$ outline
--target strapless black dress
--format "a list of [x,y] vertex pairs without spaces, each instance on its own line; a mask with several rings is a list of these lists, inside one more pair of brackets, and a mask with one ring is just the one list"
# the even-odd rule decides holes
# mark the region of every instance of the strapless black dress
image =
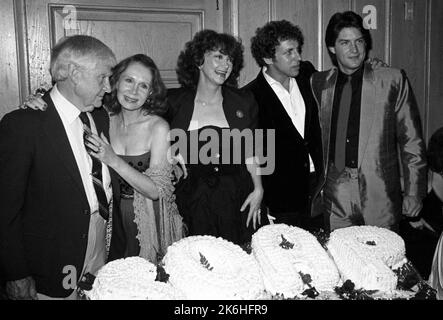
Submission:
[[[247,197],[254,189],[252,179],[242,158],[242,163],[232,164],[234,159],[230,159],[230,164],[217,163],[223,159],[223,146],[220,142],[217,155],[212,155],[214,160],[207,164],[203,164],[200,157],[195,164],[195,155],[196,149],[190,147],[191,139],[190,134],[201,134],[202,130],[212,129],[221,142],[223,130],[231,130],[227,128],[223,128],[212,126],[206,126],[197,130],[187,131],[188,150],[186,160],[188,173],[188,177],[180,181],[176,186],[176,202],[180,213],[187,226],[189,235],[210,235],[223,238],[240,245],[249,242],[254,231],[250,222],[249,228],[245,227],[249,209],[249,205],[242,213],[240,209]],[[197,141],[199,155],[207,141]],[[232,158],[233,153],[232,143],[229,152]],[[266,222],[262,218],[262,223]]]

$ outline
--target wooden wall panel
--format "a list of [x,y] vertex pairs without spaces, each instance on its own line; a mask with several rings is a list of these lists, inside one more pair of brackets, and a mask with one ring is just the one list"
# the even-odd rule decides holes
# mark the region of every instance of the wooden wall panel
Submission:
[[310,0],[282,0],[277,2],[276,9],[276,15],[281,19],[285,19],[299,26],[303,33],[305,40],[302,55],[303,60],[307,60],[311,62],[316,66],[318,66],[319,58],[318,50],[319,46],[318,37],[319,33],[318,14],[318,10],[319,2]]
[[[386,14],[390,9],[390,0],[354,0],[353,7],[352,9],[363,17],[365,22],[365,17],[375,17],[376,21],[369,21],[371,25],[369,29],[371,34],[373,44],[373,48],[369,55],[369,56],[378,58],[390,64],[390,24],[386,22]],[[368,9],[372,11],[367,12]]]
[[28,41],[28,59],[29,81],[28,88],[32,93],[37,88],[41,86],[50,86],[51,82],[49,71],[49,65],[51,44],[50,30],[48,12],[48,1],[44,0],[36,1],[25,0],[25,4],[27,28],[27,33],[26,37]]
[[14,14],[14,5],[13,0],[0,0],[0,22],[2,25],[0,35],[0,105],[0,119],[3,114],[17,108],[20,102],[19,95],[18,70],[17,43]]
[[301,28],[305,38],[305,44],[303,50],[303,59],[311,61],[314,65],[318,65],[319,58],[318,51],[318,25],[317,21],[318,11],[318,2],[310,0],[242,0],[237,2],[239,3],[239,34],[245,47],[245,67],[242,72],[239,83],[243,85],[255,78],[259,70],[250,52],[250,40],[258,27],[262,27],[267,21],[285,19],[297,25]]
[[250,49],[250,40],[255,33],[257,28],[262,26],[269,21],[273,14],[272,1],[270,0],[240,0],[238,3],[238,22],[239,36],[242,40],[244,47],[244,51],[245,65],[240,76],[239,85],[242,86],[246,84],[250,81],[255,78],[259,71],[259,68],[252,56]]
[[[391,13],[392,29],[391,60],[392,67],[404,69],[408,76],[415,94],[420,111],[421,116],[423,121],[427,112],[425,95],[426,89],[426,67],[427,62],[426,49],[426,31],[427,1],[419,0],[392,0],[392,15]],[[405,20],[405,2],[412,3],[414,10],[413,16],[411,20]]]
[[317,67],[318,70],[327,70],[332,67],[332,63],[329,56],[327,49],[324,43],[325,31],[329,21],[333,14],[337,12],[341,12],[349,10],[352,8],[352,0],[336,0],[332,1],[326,0],[321,0],[321,21],[322,27],[319,33],[319,37],[323,40],[321,41],[322,47],[321,51],[323,56],[320,59],[321,63]]
[[74,30],[64,28],[63,6],[55,5],[49,5],[50,12],[52,41],[53,45],[61,36],[76,34],[87,34],[101,39],[114,50],[118,61],[136,53],[144,53],[148,55],[155,61],[165,83],[169,87],[178,87],[175,70],[178,55],[183,48],[186,41],[190,40],[195,33],[203,28],[204,11],[200,9],[191,10],[163,9],[139,9],[135,10],[127,9],[106,9],[98,7],[77,6],[77,17],[78,21]]
[[432,0],[429,9],[429,15],[430,19],[429,24],[430,28],[429,55],[429,77],[425,84],[429,87],[428,96],[428,110],[426,116],[426,124],[425,131],[427,139],[439,128],[443,126],[443,24],[442,20],[443,16],[443,1],[439,0]]
[[[142,52],[151,56],[157,64],[168,87],[178,87],[175,71],[177,57],[185,42],[191,39],[195,32],[204,28],[219,29],[222,25],[222,10],[217,10],[215,1],[139,1],[135,0],[122,3],[118,1],[88,1],[78,0],[74,2],[60,1],[54,3],[46,0],[36,1],[26,1],[30,51],[29,55],[30,85],[31,91],[40,86],[50,83],[50,76],[48,72],[50,49],[61,36],[75,34],[86,34],[94,36],[102,40],[112,48],[116,54],[118,60],[133,54]],[[65,8],[69,3],[75,11],[77,20],[76,29],[65,28],[66,10],[71,15],[71,7]]]

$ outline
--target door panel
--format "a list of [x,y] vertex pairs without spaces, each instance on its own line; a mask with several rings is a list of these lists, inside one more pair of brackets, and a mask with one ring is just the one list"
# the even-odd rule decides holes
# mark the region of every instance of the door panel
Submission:
[[27,0],[26,5],[29,39],[29,57],[30,85],[31,92],[42,85],[50,85],[49,67],[50,49],[61,37],[74,34],[84,34],[97,37],[113,49],[118,60],[122,59],[137,53],[144,53],[150,56],[156,63],[167,86],[172,87],[178,86],[175,69],[178,54],[184,46],[185,42],[190,40],[195,32],[204,28],[219,29],[221,12],[214,7],[216,2],[200,1],[123,1],[68,1],[31,1]]
[[0,35],[0,116],[0,120],[3,114],[17,107],[19,104],[20,91],[18,77],[17,40],[15,36],[16,32],[14,17],[14,9],[13,0],[1,0],[0,20],[2,24]]
[[177,56],[184,46],[184,42],[190,40],[195,32],[203,28],[204,10],[152,9],[128,9],[116,8],[103,10],[97,7],[83,6],[76,6],[77,23],[71,28],[65,28],[69,23],[64,19],[63,6],[58,6],[49,5],[51,25],[50,32],[52,36],[51,41],[51,47],[63,36],[77,34],[85,34],[93,36],[102,40],[114,50],[118,61],[136,53],[146,53],[156,62],[165,83],[169,88],[178,86],[175,71]]

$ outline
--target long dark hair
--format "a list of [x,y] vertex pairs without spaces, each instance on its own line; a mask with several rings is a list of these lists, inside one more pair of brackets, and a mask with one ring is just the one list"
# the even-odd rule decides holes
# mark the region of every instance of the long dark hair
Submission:
[[104,96],[104,103],[110,112],[116,114],[121,112],[121,105],[117,98],[117,85],[121,75],[132,63],[140,63],[151,71],[152,75],[151,92],[149,96],[141,108],[147,113],[144,114],[163,115],[166,111],[166,106],[165,102],[166,98],[166,88],[161,78],[159,70],[153,60],[148,56],[144,54],[136,54],[125,59],[118,63],[112,70],[112,76],[110,77],[111,91],[112,92]]

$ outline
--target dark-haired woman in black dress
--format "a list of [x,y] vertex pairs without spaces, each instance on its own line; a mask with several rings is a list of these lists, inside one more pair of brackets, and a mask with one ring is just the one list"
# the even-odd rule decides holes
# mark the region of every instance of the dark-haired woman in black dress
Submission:
[[192,40],[188,42],[178,58],[177,75],[182,88],[168,91],[169,116],[172,140],[177,143],[173,146],[183,155],[189,175],[176,186],[177,204],[187,226],[190,235],[210,235],[221,237],[240,245],[250,241],[251,235],[267,218],[260,208],[263,195],[261,179],[251,146],[252,140],[248,140],[244,144],[236,143],[232,136],[239,132],[252,134],[257,125],[257,105],[252,94],[236,89],[238,76],[243,64],[243,49],[240,41],[230,35],[208,30],[202,30],[196,34]]

